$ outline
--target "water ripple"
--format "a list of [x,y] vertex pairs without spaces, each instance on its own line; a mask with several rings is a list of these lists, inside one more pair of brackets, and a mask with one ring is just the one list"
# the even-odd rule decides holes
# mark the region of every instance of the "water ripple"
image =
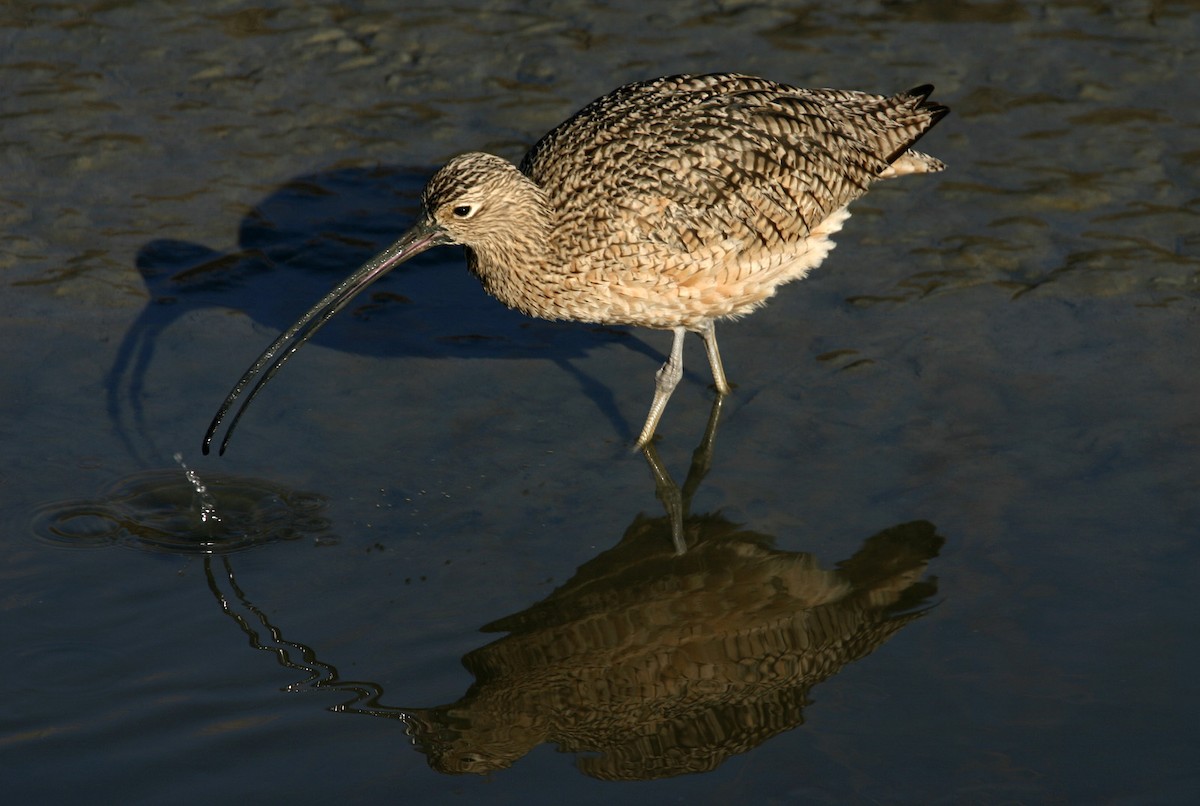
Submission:
[[[40,507],[34,516],[33,531],[41,540],[61,547],[88,548],[121,545],[149,551],[210,554],[235,552],[266,543],[310,537],[321,544],[335,541],[330,522],[323,514],[328,499],[316,493],[296,491],[259,479],[218,474],[207,476],[200,492],[180,469],[147,471],[123,479],[99,498],[53,502]],[[214,517],[210,507],[215,507],[219,517]]]

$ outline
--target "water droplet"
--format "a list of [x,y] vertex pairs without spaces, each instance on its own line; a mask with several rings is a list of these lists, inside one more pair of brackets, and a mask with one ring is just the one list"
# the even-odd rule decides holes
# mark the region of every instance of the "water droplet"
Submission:
[[38,537],[54,545],[85,548],[119,545],[145,550],[178,553],[226,553],[281,540],[295,540],[306,536],[320,543],[336,542],[329,520],[323,515],[328,499],[316,493],[295,491],[261,479],[215,474],[203,479],[177,456],[176,460],[183,469],[159,470],[136,474],[120,481],[97,499],[52,502],[39,508],[34,515],[33,530]]

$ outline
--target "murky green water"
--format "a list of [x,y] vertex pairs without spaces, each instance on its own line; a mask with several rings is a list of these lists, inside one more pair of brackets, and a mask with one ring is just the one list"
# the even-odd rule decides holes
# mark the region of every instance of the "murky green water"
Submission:
[[[132,3],[11,5],[0,11],[0,335],[2,339],[0,621],[8,681],[0,730],[0,777],[11,802],[418,802],[525,803],[1190,802],[1200,786],[1194,669],[1200,524],[1200,123],[1193,105],[1200,12],[1186,2],[707,4],[653,12],[645,4],[444,6]],[[512,158],[583,103],[624,82],[674,72],[730,69],[800,84],[891,91],[930,81],[954,112],[921,144],[950,170],[881,186],[859,203],[824,267],[721,336],[734,393],[725,403],[710,460],[687,471],[707,425],[712,393],[697,345],[659,433],[662,467],[683,486],[682,557],[647,461],[630,451],[668,335],[528,321],[487,298],[452,249],[424,256],[374,288],[329,326],[256,402],[225,458],[199,456],[200,436],[229,385],[268,342],[334,282],[406,227],[424,178],[452,153],[483,148]],[[206,482],[227,522],[205,525],[175,452]]]

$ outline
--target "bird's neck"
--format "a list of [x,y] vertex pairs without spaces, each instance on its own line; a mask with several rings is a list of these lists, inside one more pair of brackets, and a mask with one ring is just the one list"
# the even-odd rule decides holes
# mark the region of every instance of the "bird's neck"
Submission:
[[520,196],[510,202],[510,215],[503,228],[492,237],[481,239],[467,247],[468,267],[481,281],[486,291],[508,306],[535,317],[561,318],[555,311],[554,278],[562,273],[561,261],[556,251],[553,233],[553,212],[542,189],[529,179],[522,183]]

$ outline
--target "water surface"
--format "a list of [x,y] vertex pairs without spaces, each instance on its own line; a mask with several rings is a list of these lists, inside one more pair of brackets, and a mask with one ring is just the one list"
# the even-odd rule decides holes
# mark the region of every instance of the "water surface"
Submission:
[[[1191,802],[1198,787],[1195,668],[1200,379],[1200,149],[1192,104],[1200,16],[1189,3],[1011,3],[712,4],[657,12],[639,4],[347,5],[26,4],[0,12],[3,343],[0,630],[10,674],[0,726],[0,774],[12,802],[210,802],[233,795],[262,802],[379,801],[513,803]],[[713,398],[697,343],[659,433],[660,468],[680,483],[676,499],[629,445],[640,425],[667,334],[528,321],[486,297],[452,248],[422,257],[348,308],[258,399],[225,458],[199,456],[199,438],[228,387],[266,344],[333,283],[406,228],[424,179],[451,154],[482,148],[512,158],[585,102],[623,82],[675,72],[733,69],[805,85],[894,91],[930,81],[954,112],[921,144],[950,170],[880,186],[858,204],[823,268],[720,336],[735,393],[725,402],[710,455],[700,452]],[[208,483],[231,528],[204,531],[176,453]],[[676,555],[664,499],[679,501],[688,554]]]

